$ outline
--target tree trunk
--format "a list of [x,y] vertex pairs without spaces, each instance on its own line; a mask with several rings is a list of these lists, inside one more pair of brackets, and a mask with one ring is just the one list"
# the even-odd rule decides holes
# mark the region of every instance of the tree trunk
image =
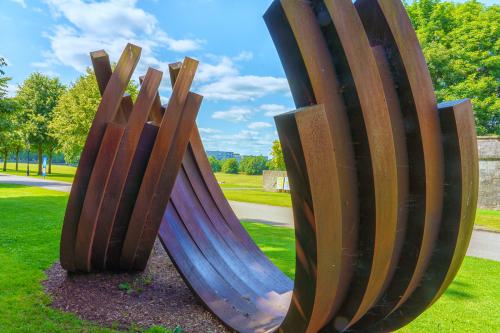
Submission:
[[48,174],[51,174],[52,172],[52,163],[53,153],[53,149],[51,148],[49,152],[48,165]]
[[17,173],[18,170],[19,158],[19,154],[20,148],[18,147],[20,146],[16,147],[16,164],[15,169]]
[[38,146],[38,175],[42,175],[42,160],[43,158],[42,154],[43,154],[42,146],[40,143]]
[[4,172],[7,171],[7,164],[8,152],[6,148],[3,152],[4,153],[4,157],[3,170]]
[[28,146],[27,157],[27,168],[26,175],[29,176],[30,176],[30,149]]

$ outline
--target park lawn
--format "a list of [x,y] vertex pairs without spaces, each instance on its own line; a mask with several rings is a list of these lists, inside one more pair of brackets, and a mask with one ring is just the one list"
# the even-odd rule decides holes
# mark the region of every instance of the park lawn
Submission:
[[228,200],[252,203],[286,207],[291,207],[291,197],[289,193],[283,193],[267,192],[263,190],[235,190],[224,188],[223,189],[224,194]]
[[[500,293],[498,289],[498,278],[500,274],[500,262],[470,257],[466,257],[464,262],[456,278],[443,296],[427,311],[409,325],[398,331],[402,333],[419,333],[423,332],[450,333],[461,332],[465,333],[472,332],[500,332],[500,316],[498,316],[498,304],[500,304]],[[263,224],[251,223],[243,223],[255,241],[277,266],[281,269],[291,278],[294,274],[294,229],[275,227]]]
[[[76,167],[72,166],[64,165],[57,165],[53,164],[52,167],[52,174],[47,174],[45,179],[65,182],[72,183],[73,181],[76,170]],[[15,163],[11,162],[7,162],[7,171],[3,172],[3,161],[0,165],[0,173],[5,173],[13,175],[26,176],[27,164],[25,163],[19,163],[18,170],[17,172],[15,168]],[[38,175],[37,176],[38,164],[30,163],[30,177],[41,178],[43,177]]]
[[[67,194],[35,188],[13,185],[0,184],[0,268],[0,332],[113,332],[113,330],[97,327],[88,322],[80,321],[73,315],[49,308],[50,298],[44,294],[40,283],[45,277],[44,271],[58,258],[58,252],[61,223],[67,199]],[[500,274],[500,263],[492,261],[467,257],[457,278],[442,298],[428,311],[401,332],[408,333],[421,332],[500,332],[500,318],[496,315],[500,297],[497,287],[497,279]],[[263,250],[288,276],[293,277],[294,267],[294,230],[253,223],[244,223],[245,227]],[[156,328],[150,332],[162,332]]]
[[476,218],[475,224],[486,228],[492,230],[500,232],[500,211],[486,210],[478,209],[477,213]]
[[[17,185],[0,184],[0,332],[17,332],[21,333],[30,332],[42,333],[47,332],[115,332],[114,330],[98,327],[88,322],[81,321],[74,315],[55,310],[49,307],[50,299],[43,291],[40,283],[46,278],[44,271],[48,268],[57,260],[59,253],[59,241],[62,221],[68,194]],[[149,332],[168,332],[167,330],[159,328],[152,328]],[[133,328],[129,332],[139,332],[138,328]]]
[[250,189],[248,188],[257,189],[262,189],[263,183],[263,175],[256,175],[234,174],[227,174],[219,172],[215,174],[216,178],[222,188],[243,188]]
[[[225,195],[229,200],[286,207],[292,207],[290,193],[281,193],[267,192],[262,189],[262,175],[254,175],[214,173]],[[491,230],[500,232],[500,211],[484,210],[478,210],[475,223],[477,225]],[[73,180],[76,168],[72,166],[60,165],[53,165],[53,174],[47,175],[46,179],[56,180],[71,183]],[[20,163],[18,172],[15,171],[15,163],[9,163],[7,173],[9,174],[25,176],[26,172],[26,163]],[[42,178],[36,175],[36,165],[32,164],[30,168],[33,177]]]

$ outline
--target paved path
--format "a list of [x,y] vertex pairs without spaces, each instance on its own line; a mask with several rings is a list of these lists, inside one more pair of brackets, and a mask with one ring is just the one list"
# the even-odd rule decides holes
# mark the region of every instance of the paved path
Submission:
[[[293,227],[293,214],[291,208],[249,203],[230,201],[230,205],[241,220],[260,222],[285,227]],[[500,261],[500,233],[496,233],[482,230],[474,230],[471,242],[468,251],[466,255]],[[0,173],[0,183],[8,183],[39,187],[51,190],[66,192],[70,192],[71,184],[58,181],[45,180],[41,179],[17,176],[6,175]]]

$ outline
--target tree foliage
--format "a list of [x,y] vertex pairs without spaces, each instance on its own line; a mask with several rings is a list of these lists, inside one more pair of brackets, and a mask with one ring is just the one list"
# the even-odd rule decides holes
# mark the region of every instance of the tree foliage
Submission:
[[6,165],[8,153],[12,150],[20,151],[19,149],[22,144],[22,137],[21,126],[22,124],[19,118],[19,109],[17,101],[15,99],[6,97],[7,85],[11,78],[5,76],[5,72],[2,68],[7,66],[7,65],[4,59],[0,57],[0,153],[4,161],[2,169],[6,172]]
[[[91,69],[87,69],[86,73],[77,79],[60,99],[54,111],[54,116],[49,127],[50,133],[57,141],[59,145],[59,149],[63,154],[67,163],[77,162],[86,140],[91,125],[101,99],[95,75]],[[135,99],[138,89],[136,83],[131,81],[126,91]]]
[[2,57],[0,57],[0,99],[6,98],[5,97],[7,93],[8,83],[11,79],[10,77],[6,77],[3,68],[7,66],[7,64],[4,58]]
[[41,174],[43,148],[49,147],[52,150],[51,146],[55,144],[55,140],[50,136],[48,128],[53,118],[53,112],[60,97],[64,93],[65,88],[58,78],[52,78],[37,72],[31,74],[20,86],[16,96],[22,112],[22,121],[26,129],[25,134],[29,143],[37,145],[38,151],[38,173]]
[[500,45],[500,5],[486,6],[474,0],[463,3],[444,2],[440,0],[417,0],[407,6],[408,13],[415,28],[426,58],[439,101],[471,98],[473,103],[478,134],[482,135],[493,134],[500,135],[500,57],[499,53]]
[[285,164],[281,145],[279,140],[275,140],[273,143],[271,150],[271,159],[268,163],[268,167],[272,170],[284,171],[286,168]]
[[220,172],[222,167],[221,162],[213,156],[209,156],[208,159],[209,162],[212,170],[212,172]]
[[240,165],[240,171],[248,175],[258,175],[262,174],[263,171],[267,169],[267,159],[263,156],[246,156],[241,160]]
[[229,158],[224,161],[222,165],[222,171],[223,173],[232,174],[237,174],[239,171],[239,164],[236,158]]

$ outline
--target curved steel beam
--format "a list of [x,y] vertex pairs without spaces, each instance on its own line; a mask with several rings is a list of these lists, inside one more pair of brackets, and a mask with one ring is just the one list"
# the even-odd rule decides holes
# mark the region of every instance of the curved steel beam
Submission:
[[138,59],[137,48],[129,45],[113,74],[105,52],[92,53],[97,79],[103,98],[86,143],[67,210],[61,244],[61,262],[68,271],[88,271],[102,269],[144,270],[157,235],[187,284],[222,322],[237,332],[388,332],[406,325],[437,300],[452,281],[464,257],[471,235],[477,196],[478,161],[472,109],[469,100],[437,106],[428,70],[415,34],[399,0],[359,0],[354,4],[349,0],[275,0],[264,16],[287,76],[298,109],[275,117],[290,181],[296,233],[296,276],[292,282],[268,259],[249,236],[230,207],[213,175],[195,121],[202,97],[189,91],[198,63],[191,59],[169,66],[173,90],[169,104],[163,109],[157,93],[162,74],[151,69],[145,77],[136,104],[122,94]]

